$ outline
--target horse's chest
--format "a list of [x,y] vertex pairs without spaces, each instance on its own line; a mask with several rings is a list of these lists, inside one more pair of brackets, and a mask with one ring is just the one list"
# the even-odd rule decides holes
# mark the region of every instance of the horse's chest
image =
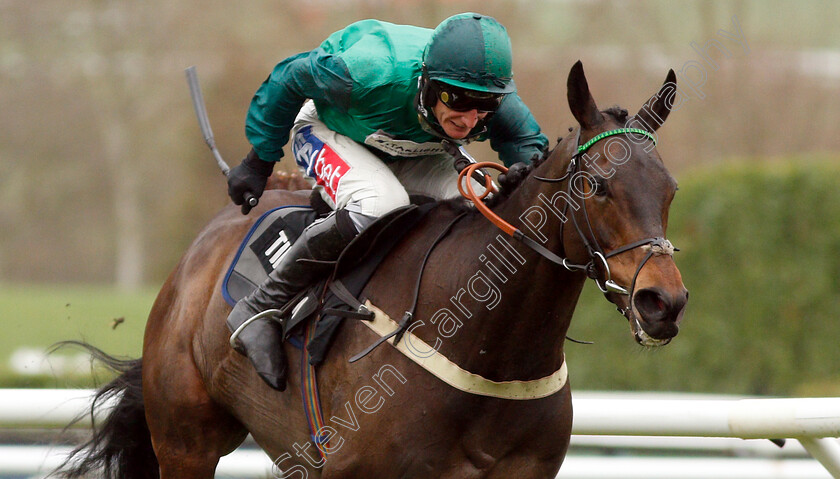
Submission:
[[458,452],[462,460],[467,461],[479,470],[485,470],[512,456],[517,456],[527,452],[543,457],[564,453],[568,439],[571,422],[571,410],[564,406],[563,392],[552,397],[530,401],[515,401],[466,395],[455,390],[439,393],[436,400],[417,406],[417,414],[413,417],[416,433],[413,438],[413,443],[433,452],[439,449]]

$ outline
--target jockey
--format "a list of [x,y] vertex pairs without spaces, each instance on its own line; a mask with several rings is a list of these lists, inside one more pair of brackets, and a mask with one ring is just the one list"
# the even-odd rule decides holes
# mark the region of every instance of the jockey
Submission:
[[[237,303],[226,322],[232,332],[260,311],[281,306],[326,272],[330,266],[303,260],[334,261],[355,236],[383,214],[409,204],[409,193],[420,193],[440,200],[458,196],[456,171],[441,142],[446,139],[459,144],[487,139],[503,163],[523,175],[532,161],[544,155],[549,142],[518,95],[512,77],[512,48],[505,28],[491,17],[465,12],[446,19],[434,30],[373,20],[361,20],[331,35],[317,49],[295,55],[279,63],[254,95],[246,120],[246,134],[253,148],[241,164],[229,171],[228,194],[246,215],[251,210],[244,198],[247,192],[258,198],[291,135],[293,157],[308,179],[334,212],[310,226],[286,253],[264,283]],[[282,350],[282,328],[276,321],[259,319],[246,326],[238,337],[238,349],[250,359],[262,379],[274,389],[285,389],[285,362]]]

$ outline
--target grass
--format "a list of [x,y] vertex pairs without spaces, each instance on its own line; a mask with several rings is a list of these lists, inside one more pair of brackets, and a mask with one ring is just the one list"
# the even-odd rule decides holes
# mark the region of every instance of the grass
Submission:
[[57,387],[88,386],[93,384],[90,365],[82,356],[78,349],[64,348],[50,355],[50,365],[45,364],[38,356],[56,342],[68,340],[80,340],[88,342],[109,354],[126,357],[140,357],[146,319],[158,289],[147,288],[137,292],[121,292],[110,286],[82,285],[18,285],[2,284],[0,288],[0,320],[5,334],[0,335],[0,387]]

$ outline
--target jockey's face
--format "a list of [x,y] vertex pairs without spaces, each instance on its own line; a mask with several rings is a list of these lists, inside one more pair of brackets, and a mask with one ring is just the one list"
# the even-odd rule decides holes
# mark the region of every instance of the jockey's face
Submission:
[[487,117],[488,112],[480,111],[476,109],[465,111],[456,111],[448,107],[441,101],[436,101],[435,105],[432,109],[433,113],[439,124],[450,138],[455,139],[462,139],[466,137],[479,121]]

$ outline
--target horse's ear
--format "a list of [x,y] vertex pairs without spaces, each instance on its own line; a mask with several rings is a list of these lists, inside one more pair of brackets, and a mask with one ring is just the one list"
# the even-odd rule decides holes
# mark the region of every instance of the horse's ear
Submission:
[[632,121],[634,122],[641,123],[641,127],[651,132],[656,131],[666,120],[673,106],[677,90],[676,80],[677,80],[674,70],[670,69],[662,86],[659,91],[648,100],[641,108]]
[[582,63],[579,59],[571,68],[567,82],[567,95],[570,108],[573,115],[580,124],[583,129],[590,129],[598,125],[605,120],[599,111],[593,98],[591,95],[584,72]]

